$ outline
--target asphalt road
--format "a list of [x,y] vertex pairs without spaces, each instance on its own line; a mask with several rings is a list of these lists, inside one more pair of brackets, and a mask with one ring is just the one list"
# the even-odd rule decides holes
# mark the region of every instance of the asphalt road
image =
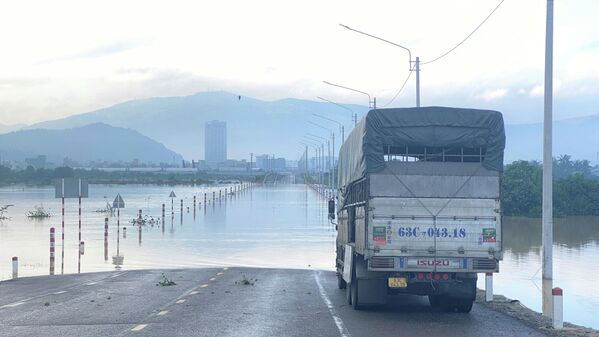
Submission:
[[[336,288],[335,273],[326,271],[240,268],[211,268],[213,269],[151,270],[36,277],[0,282],[0,336],[50,336],[54,337],[79,336],[340,336],[460,336],[546,336],[517,320],[476,304],[470,314],[436,312],[431,309],[426,298],[411,296],[395,296],[387,306],[356,311],[346,304],[344,292]],[[157,286],[163,274],[175,282],[173,286]]]

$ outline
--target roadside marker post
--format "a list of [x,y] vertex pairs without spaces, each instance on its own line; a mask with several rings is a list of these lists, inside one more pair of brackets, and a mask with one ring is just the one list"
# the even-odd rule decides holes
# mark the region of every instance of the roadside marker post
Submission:
[[196,208],[196,197],[194,194],[193,199],[193,200],[194,212]]
[[485,276],[485,301],[488,302],[492,302],[493,300],[493,274],[491,273],[486,273]]
[[18,277],[18,257],[14,256],[13,258],[12,256],[12,277],[13,279],[17,279]]
[[563,329],[563,290],[558,287],[552,289],[553,305],[553,318],[552,323],[554,329]]
[[106,262],[108,259],[108,217],[105,217],[104,234],[104,258]]
[[180,202],[180,213],[183,214],[183,199],[181,199]]
[[51,226],[50,231],[50,265],[49,274],[54,276],[55,272],[55,228]]

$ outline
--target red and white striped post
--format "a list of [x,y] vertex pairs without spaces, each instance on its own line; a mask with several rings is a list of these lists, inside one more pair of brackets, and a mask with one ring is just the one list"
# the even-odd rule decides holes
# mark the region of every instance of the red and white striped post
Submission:
[[[117,256],[119,256],[120,240],[120,208],[117,208]],[[163,208],[164,210],[164,207]]]
[[180,202],[180,212],[182,216],[183,213],[183,199],[181,199]]
[[194,194],[193,198],[193,202],[194,210],[196,209],[196,197]]
[[162,207],[162,220],[164,224],[165,214],[165,205],[163,202]]
[[222,191],[223,190],[219,189],[219,198],[218,196],[219,202],[221,200],[222,196]]
[[108,217],[105,217],[104,232],[104,258],[106,262],[108,259]]
[[18,257],[14,256],[13,258],[12,256],[12,277],[13,279],[17,279],[18,277]]
[[489,272],[485,274],[485,302],[489,302],[493,301],[493,274]]
[[553,317],[552,324],[554,329],[563,329],[563,290],[558,287],[552,289],[553,305]]
[[204,207],[206,207],[207,199],[207,194],[205,191],[204,196]]
[[213,191],[213,196],[212,201],[214,204],[216,196],[215,191]]
[[55,272],[55,231],[54,227],[50,227],[50,261],[49,274],[54,276]]
[[84,255],[84,241],[80,241],[79,243],[78,260],[78,273],[82,272],[81,271],[81,256]]
[[79,241],[81,241],[81,213],[82,215],[81,206],[81,196],[79,196],[78,201],[78,213],[79,219],[78,219],[79,237]]
[[142,221],[142,209],[139,209],[138,214],[138,224],[141,225]]

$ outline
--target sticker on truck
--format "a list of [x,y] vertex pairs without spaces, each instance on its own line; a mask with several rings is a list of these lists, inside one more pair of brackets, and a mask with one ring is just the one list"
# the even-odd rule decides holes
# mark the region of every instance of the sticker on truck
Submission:
[[494,228],[483,228],[482,231],[482,241],[486,243],[495,243],[496,241],[496,229]]
[[374,226],[373,229],[373,240],[376,245],[385,245],[387,240],[387,228],[383,226]]

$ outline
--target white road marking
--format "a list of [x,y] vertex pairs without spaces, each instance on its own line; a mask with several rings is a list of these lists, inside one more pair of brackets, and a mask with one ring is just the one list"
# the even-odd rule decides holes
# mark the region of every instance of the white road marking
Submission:
[[20,301],[22,302],[17,302],[8,304],[1,306],[0,305],[0,309],[3,308],[15,307],[26,303],[24,302]]
[[189,294],[191,295],[195,295],[199,293],[198,291],[193,291]]
[[62,294],[68,292],[66,291],[62,290],[64,291],[59,291],[52,293],[55,295],[57,295]]
[[140,324],[131,329],[131,331],[140,331],[144,329],[147,325],[148,324]]
[[218,272],[217,275],[219,275],[219,276],[224,274],[222,273],[224,272]]
[[174,303],[178,304],[181,304],[185,302],[187,300],[183,299],[179,299],[181,300],[178,300]]
[[89,286],[94,285],[98,283],[96,282],[90,282],[85,285]]
[[208,284],[203,284],[199,287],[204,288],[208,287]]
[[215,281],[216,279],[217,278],[213,277],[208,280],[212,281]]
[[344,337],[349,337],[351,336],[348,331],[345,327],[343,322],[341,318],[337,316],[336,311],[332,303],[329,299],[320,281],[319,274],[315,271],[314,276],[315,280],[319,289],[320,294],[328,309],[338,329],[341,336]]
[[162,316],[168,313],[170,311],[166,310],[163,310],[159,312],[158,315],[161,316]]

